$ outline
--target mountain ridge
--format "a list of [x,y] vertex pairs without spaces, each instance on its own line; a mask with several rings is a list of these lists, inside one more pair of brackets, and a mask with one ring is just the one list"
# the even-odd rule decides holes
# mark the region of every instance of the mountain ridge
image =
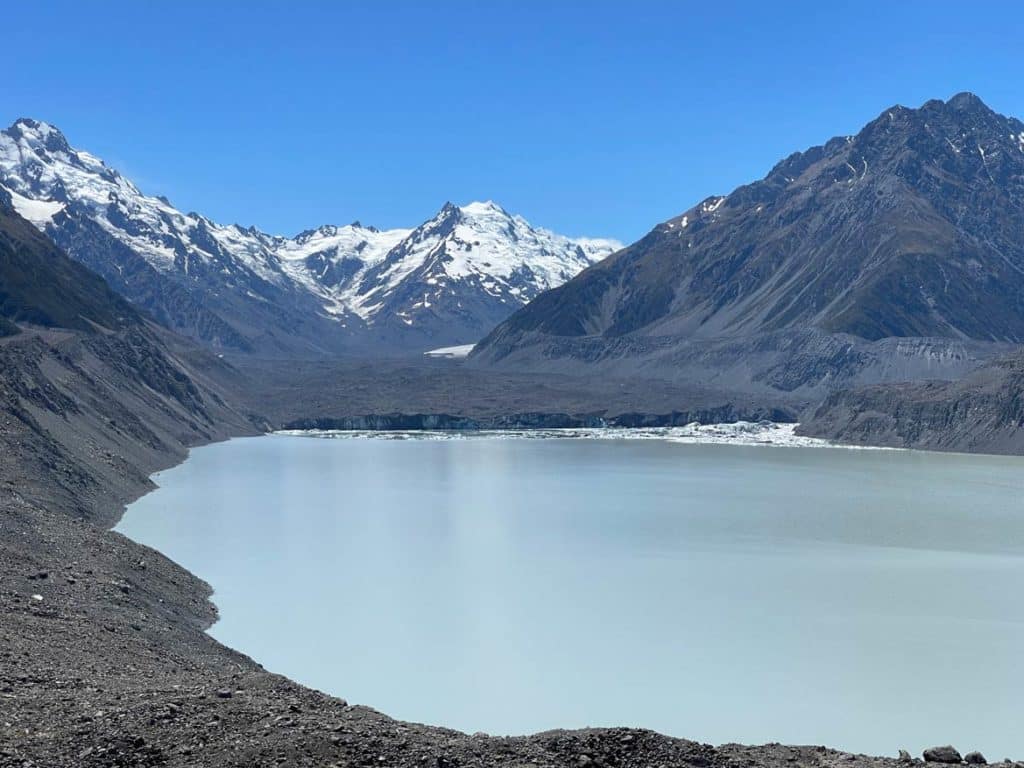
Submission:
[[[804,351],[831,338],[874,358],[873,345],[890,338],[938,339],[973,347],[1024,342],[1024,247],[1018,235],[1024,228],[1024,122],[996,114],[973,94],[959,94],[948,101],[931,100],[916,110],[898,106],[885,110],[854,136],[841,136],[783,159],[763,178],[723,196],[713,196],[655,227],[649,234],[513,314],[478,345],[470,359],[482,365],[567,366],[598,362],[611,369],[627,361],[665,370],[700,363],[711,370],[717,366],[699,357],[731,355],[728,348],[760,339],[767,344],[799,340]],[[799,383],[812,388],[860,374],[855,368],[827,366]],[[766,367],[748,373],[749,384],[771,386]],[[779,352],[767,367],[776,368],[794,354]],[[657,341],[663,350],[653,355],[643,350]]]
[[[491,327],[538,293],[561,282],[621,245],[616,241],[593,238],[571,239],[532,225],[490,201],[459,206],[447,202],[436,216],[416,228],[385,230],[360,225],[322,225],[289,238],[234,224],[221,226],[201,214],[179,212],[166,197],[146,196],[127,178],[90,153],[73,149],[62,133],[50,124],[24,117],[0,133],[0,184],[8,189],[18,210],[76,259],[99,273],[118,291],[171,328],[218,348],[241,351],[326,354],[381,349],[413,350],[476,341]],[[459,274],[447,274],[451,264]]]

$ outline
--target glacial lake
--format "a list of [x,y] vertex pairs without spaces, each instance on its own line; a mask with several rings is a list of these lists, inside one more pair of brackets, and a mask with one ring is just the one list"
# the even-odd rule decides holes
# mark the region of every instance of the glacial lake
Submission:
[[775,447],[668,440],[434,435],[432,439],[332,438],[274,435],[199,448],[186,462],[155,477],[160,489],[132,504],[117,530],[168,555],[212,584],[221,618],[210,633],[275,672],[398,718],[493,734],[518,734],[559,727],[631,725],[711,743],[782,741],[882,754],[946,743],[983,751],[991,761],[1024,755],[1024,459],[822,447]]

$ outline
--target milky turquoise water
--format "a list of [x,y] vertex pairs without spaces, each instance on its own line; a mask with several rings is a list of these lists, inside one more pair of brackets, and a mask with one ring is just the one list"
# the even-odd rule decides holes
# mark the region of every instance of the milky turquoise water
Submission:
[[823,448],[682,444],[656,440],[535,439],[395,440],[272,436],[237,440],[196,450],[185,463],[156,477],[161,488],[131,506],[118,530],[165,553],[213,584],[221,618],[211,634],[279,673],[399,718],[499,734],[591,725],[636,725],[703,741],[818,743],[884,755],[946,742],[996,758],[1024,756],[1024,461],[1014,458]]

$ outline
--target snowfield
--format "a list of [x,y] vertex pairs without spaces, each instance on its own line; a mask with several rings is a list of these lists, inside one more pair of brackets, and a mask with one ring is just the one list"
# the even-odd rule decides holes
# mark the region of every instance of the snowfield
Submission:
[[462,345],[447,347],[431,350],[424,353],[424,356],[440,358],[452,358],[457,359],[467,357],[475,346],[475,344]]
[[24,218],[38,227],[43,228],[52,221],[54,216],[64,208],[63,204],[57,201],[40,201],[27,198],[13,191],[9,190],[13,207]]

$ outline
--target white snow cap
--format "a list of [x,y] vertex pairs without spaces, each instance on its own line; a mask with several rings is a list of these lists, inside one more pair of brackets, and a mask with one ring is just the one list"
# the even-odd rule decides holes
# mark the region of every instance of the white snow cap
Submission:
[[395,297],[412,293],[410,285],[417,285],[416,300],[398,312],[412,325],[415,311],[427,309],[446,293],[467,285],[515,308],[542,291],[565,282],[586,267],[622,247],[618,241],[595,238],[569,238],[534,226],[490,200],[458,206],[446,204],[433,218],[414,229],[401,228],[382,231],[356,223],[343,226],[325,225],[290,238],[267,234],[251,227],[220,225],[196,213],[183,213],[164,198],[143,194],[133,183],[89,153],[72,148],[58,129],[44,122],[23,118],[0,134],[0,183],[10,191],[17,211],[44,231],[62,209],[86,216],[160,271],[186,273],[200,263],[222,272],[240,270],[273,284],[298,288],[316,297],[327,316],[343,320],[355,313],[368,323]]

